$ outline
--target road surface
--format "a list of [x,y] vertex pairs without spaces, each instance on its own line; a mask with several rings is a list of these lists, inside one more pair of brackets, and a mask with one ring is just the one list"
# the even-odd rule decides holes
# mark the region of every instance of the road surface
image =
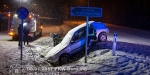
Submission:
[[113,34],[116,33],[118,34],[117,40],[121,42],[131,43],[145,45],[150,46],[150,38],[149,40],[150,36],[150,31],[148,31],[137,29],[126,27],[122,26],[118,26],[110,24],[107,24],[106,22],[106,24],[110,30],[110,33],[108,35],[108,40],[111,40],[109,41],[113,40]]
[[[106,23],[107,27],[109,28],[110,32],[108,35],[108,41],[113,41],[113,34],[116,33],[118,34],[117,41],[121,42],[132,43],[145,45],[150,46],[149,41],[150,43],[150,31],[146,31],[138,29],[135,29],[127,27],[122,26],[118,26],[111,24]],[[57,33],[62,35],[63,36],[71,29],[76,26],[80,24],[84,23],[84,21],[65,21],[63,25],[42,25],[44,26],[43,31],[43,36],[49,36],[51,32],[52,33]],[[12,39],[10,38],[12,37],[8,36],[7,32],[0,32],[0,41],[7,41]]]

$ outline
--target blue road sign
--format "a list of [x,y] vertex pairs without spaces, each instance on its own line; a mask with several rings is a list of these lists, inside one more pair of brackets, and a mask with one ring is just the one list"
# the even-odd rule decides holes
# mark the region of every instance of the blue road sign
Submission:
[[18,18],[22,19],[26,19],[28,17],[29,13],[28,9],[24,8],[25,7],[21,7],[17,9]]
[[102,8],[90,7],[71,7],[71,10],[70,15],[73,16],[83,16],[96,17],[102,17]]

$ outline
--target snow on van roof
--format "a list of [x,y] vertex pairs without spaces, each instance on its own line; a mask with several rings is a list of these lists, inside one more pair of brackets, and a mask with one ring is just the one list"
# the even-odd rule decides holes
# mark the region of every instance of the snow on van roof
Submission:
[[[70,42],[72,35],[73,37],[74,32],[75,32],[83,27],[87,26],[86,25],[86,21],[85,23],[79,25],[72,29],[66,34],[61,43],[66,44],[64,45],[68,45]],[[95,21],[89,21],[88,24],[90,24],[94,22]]]

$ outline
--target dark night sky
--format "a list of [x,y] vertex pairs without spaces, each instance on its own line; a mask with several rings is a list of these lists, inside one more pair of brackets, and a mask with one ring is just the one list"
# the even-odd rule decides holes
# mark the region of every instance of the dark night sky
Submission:
[[[89,19],[99,20],[104,22],[116,24],[121,25],[125,25],[137,28],[142,28],[150,30],[150,15],[149,17],[150,9],[150,2],[147,0],[90,0],[90,7],[96,7],[103,8],[103,14],[102,18],[91,18]],[[35,12],[42,14],[40,15],[54,16],[58,15],[59,16],[69,16],[70,8],[70,7],[81,6],[87,6],[88,4],[87,0],[53,0],[28,0],[31,2],[22,4],[22,5],[26,5],[27,8],[31,11],[37,11]],[[14,1],[16,0],[0,0],[0,11],[2,11],[4,6],[3,5],[5,4],[10,6],[11,8],[8,9],[17,9],[19,5]],[[35,7],[31,6],[35,3],[38,5]],[[79,16],[78,18],[80,18]]]
[[[150,12],[149,8],[150,10],[149,6],[150,8],[150,2],[147,0],[90,0],[88,1],[90,1],[90,6],[93,7],[99,7],[107,10],[108,9],[109,9],[114,12],[116,11],[117,12],[121,12],[118,10],[122,10],[120,11],[124,10],[124,12],[136,12],[136,14],[148,14]],[[41,9],[42,10],[47,10],[45,11],[51,10],[49,9],[54,7],[58,8],[61,7],[65,5],[68,5],[70,9],[71,6],[87,6],[87,2],[88,0],[60,0],[59,1],[55,0],[28,0],[31,1],[27,4],[30,5],[36,3]],[[0,0],[0,6],[1,10],[2,10],[4,6],[3,5],[5,4],[12,8],[18,7],[19,1],[20,0]],[[28,8],[30,9],[33,7]]]

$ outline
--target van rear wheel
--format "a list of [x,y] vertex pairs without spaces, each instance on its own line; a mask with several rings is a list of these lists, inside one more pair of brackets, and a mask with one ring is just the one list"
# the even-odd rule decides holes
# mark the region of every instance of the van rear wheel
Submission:
[[107,41],[107,37],[106,33],[100,33],[98,37],[98,39],[100,42],[104,42]]

